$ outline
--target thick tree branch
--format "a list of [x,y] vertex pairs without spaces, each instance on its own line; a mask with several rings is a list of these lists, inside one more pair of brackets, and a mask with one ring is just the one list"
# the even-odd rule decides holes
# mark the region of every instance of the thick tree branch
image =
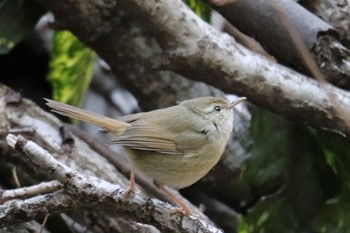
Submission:
[[339,1],[329,0],[304,0],[300,1],[300,5],[301,4],[327,22],[337,29],[337,30],[340,35],[340,39],[343,40],[345,45],[350,49],[350,4],[348,0]]
[[[165,0],[155,1],[121,1],[116,5],[114,0],[106,0],[97,6],[95,2],[77,1],[72,2],[68,1],[61,2],[37,0],[54,13],[59,26],[65,27],[71,30],[86,43],[96,50],[110,65],[116,74],[129,75],[134,75],[138,72],[127,74],[120,72],[122,62],[118,57],[118,50],[120,34],[114,34],[118,27],[131,28],[139,27],[141,33],[156,40],[162,51],[162,56],[148,58],[154,64],[158,62],[158,69],[169,70],[179,73],[190,79],[206,82],[226,92],[247,96],[249,100],[272,111],[280,114],[289,119],[305,122],[315,127],[331,130],[350,137],[350,130],[346,123],[346,118],[350,120],[350,94],[330,85],[321,86],[317,81],[308,78],[282,66],[272,63],[240,46],[231,38],[226,35],[219,33],[200,19],[180,1],[170,1]],[[332,94],[345,113],[341,116],[335,111],[333,105],[325,94],[325,90]],[[135,70],[142,69],[154,73],[155,66],[144,66],[137,64]],[[129,44],[125,41],[123,47],[128,48]],[[133,66],[133,64],[127,64],[123,65]]]
[[[236,0],[233,3],[221,6],[212,6],[231,23],[236,26],[243,32],[259,41],[265,49],[281,63],[292,68],[307,74],[311,73],[306,62],[300,55],[300,51],[295,45],[295,41],[287,31],[292,27],[299,34],[302,40],[306,45],[307,51],[317,58],[318,65],[323,72],[327,81],[335,85],[350,90],[350,64],[348,61],[350,51],[343,46],[339,41],[337,32],[332,27],[316,16],[299,5],[296,1],[282,0],[275,0],[278,4],[271,0]],[[289,29],[280,21],[284,20],[290,23]],[[283,11],[284,15],[280,17],[277,11]]]

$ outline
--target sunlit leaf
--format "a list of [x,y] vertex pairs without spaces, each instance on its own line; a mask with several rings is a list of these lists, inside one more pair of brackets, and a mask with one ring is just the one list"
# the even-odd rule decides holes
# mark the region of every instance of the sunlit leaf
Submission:
[[0,0],[0,54],[4,54],[8,52],[19,42],[32,31],[38,20],[43,15],[45,11],[41,8],[39,4],[34,1],[28,0]]
[[245,222],[244,218],[240,217],[239,218],[239,226],[238,233],[249,233],[249,227],[247,223]]
[[92,78],[93,74],[93,68],[96,57],[95,53],[79,41],[74,35],[67,31],[56,32],[53,39],[53,48],[52,59],[50,63],[50,72],[48,78],[52,84],[54,91],[53,96],[56,100],[73,105],[80,105]]

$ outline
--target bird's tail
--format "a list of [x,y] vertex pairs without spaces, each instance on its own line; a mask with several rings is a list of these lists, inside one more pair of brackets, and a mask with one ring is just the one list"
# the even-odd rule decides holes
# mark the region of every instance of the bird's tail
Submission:
[[124,122],[103,116],[89,111],[72,106],[63,103],[48,99],[44,98],[47,102],[46,104],[52,109],[51,111],[59,114],[65,116],[84,121],[95,125],[108,130],[115,134],[120,135],[122,134],[129,125],[129,124]]

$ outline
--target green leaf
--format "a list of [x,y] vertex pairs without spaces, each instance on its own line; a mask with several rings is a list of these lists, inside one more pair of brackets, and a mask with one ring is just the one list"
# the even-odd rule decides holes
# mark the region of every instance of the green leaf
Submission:
[[200,17],[207,22],[210,22],[211,10],[202,0],[184,0],[185,3]]
[[[251,157],[245,162],[245,166],[241,173],[241,178],[237,186],[243,201],[248,203],[253,200],[258,200],[257,204],[252,206],[242,222],[249,227],[249,232],[309,232],[320,231],[320,225],[314,225],[324,207],[339,194],[341,183],[337,175],[328,163],[323,149],[307,127],[290,122],[276,115],[261,109],[254,109],[251,128],[254,144]],[[246,225],[242,231],[247,229]]]
[[29,0],[0,0],[0,54],[4,54],[9,52],[13,47],[32,31],[34,27],[39,19],[45,12],[40,5],[33,1]]
[[350,205],[350,145],[349,140],[337,135],[323,131],[312,131],[317,139],[320,145],[326,151],[328,164],[330,165],[337,174],[342,184],[340,193],[336,196],[328,201],[324,204],[315,221],[315,225],[319,226],[321,232],[330,232],[335,233],[346,232],[350,232],[350,211],[349,213]]
[[245,221],[243,217],[238,217],[239,219],[238,218],[239,223],[239,227],[238,232],[241,233],[249,233],[249,227],[247,223]]
[[53,39],[53,49],[52,58],[50,64],[50,71],[48,77],[49,81],[52,83],[54,92],[52,97],[57,100],[68,104],[77,106],[81,105],[84,96],[88,88],[93,75],[93,68],[96,58],[96,54],[77,39],[74,35],[67,31],[60,32],[55,32]]

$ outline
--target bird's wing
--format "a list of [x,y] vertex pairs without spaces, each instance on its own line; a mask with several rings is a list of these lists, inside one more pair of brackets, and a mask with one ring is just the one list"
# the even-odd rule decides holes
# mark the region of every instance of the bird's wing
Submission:
[[[191,121],[191,117],[181,118],[176,116],[171,119],[162,117],[165,114],[158,110],[159,111],[153,113],[152,117],[150,117],[149,113],[139,113],[126,116],[118,119],[131,125],[123,132],[123,134],[119,136],[115,140],[110,143],[117,144],[134,149],[152,151],[164,154],[178,154],[178,155],[191,153],[191,151],[197,150],[205,145],[208,141],[208,132],[202,129],[209,127],[207,123],[195,123]],[[149,114],[146,119],[144,114]]]
[[176,143],[171,138],[164,135],[164,130],[153,126],[152,127],[142,123],[143,122],[138,122],[138,124],[134,124],[127,128],[121,136],[118,136],[116,140],[111,141],[111,144],[117,144],[126,147],[134,149],[150,151],[155,151],[159,153],[168,154],[183,154],[183,152],[179,150]]
[[132,123],[136,121],[140,120],[145,113],[141,113],[143,112],[139,113],[136,113],[123,116],[118,118],[118,120],[119,120],[126,123]]

